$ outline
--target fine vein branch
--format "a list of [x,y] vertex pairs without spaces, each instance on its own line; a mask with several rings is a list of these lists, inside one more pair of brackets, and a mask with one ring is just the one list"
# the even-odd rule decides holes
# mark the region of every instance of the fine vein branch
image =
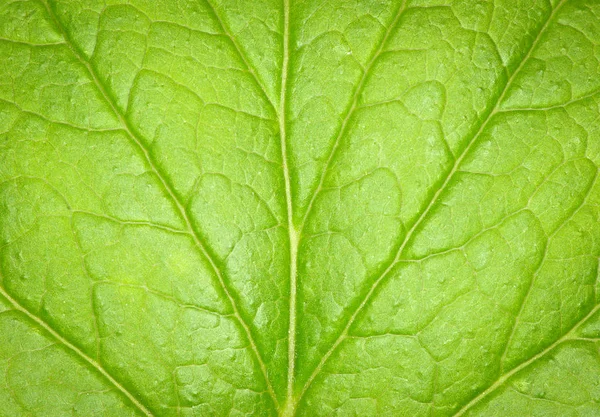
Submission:
[[97,74],[95,69],[75,45],[65,28],[48,3],[44,1],[48,14],[65,40],[67,46],[74,56],[85,68],[96,87],[120,122],[128,136],[144,157],[145,161],[157,177],[177,208],[179,213],[184,220],[197,248],[209,263],[217,279],[217,283],[223,290],[238,322],[242,328],[250,344],[252,351],[256,358],[270,395],[274,403],[278,404],[277,397],[269,379],[265,363],[255,341],[250,328],[244,319],[238,307],[232,291],[225,281],[221,272],[213,258],[202,242],[199,233],[193,225],[190,216],[185,207],[177,196],[173,188],[166,179],[164,174],[160,171],[151,154],[138,136],[128,120],[119,109]]

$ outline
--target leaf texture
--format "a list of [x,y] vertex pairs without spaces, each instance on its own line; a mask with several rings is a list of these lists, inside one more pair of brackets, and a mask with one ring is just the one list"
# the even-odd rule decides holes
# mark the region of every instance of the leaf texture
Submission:
[[156,0],[39,0],[0,0],[0,416],[153,416],[157,417],[236,416],[600,416],[600,184],[600,3],[596,0],[338,0]]

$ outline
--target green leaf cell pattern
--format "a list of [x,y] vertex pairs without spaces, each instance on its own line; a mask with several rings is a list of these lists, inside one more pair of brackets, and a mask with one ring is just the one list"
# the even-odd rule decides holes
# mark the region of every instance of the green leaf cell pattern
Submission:
[[133,0],[0,0],[0,417],[129,416],[180,417],[221,416],[414,416],[419,417],[600,416],[600,182],[600,2],[594,0]]

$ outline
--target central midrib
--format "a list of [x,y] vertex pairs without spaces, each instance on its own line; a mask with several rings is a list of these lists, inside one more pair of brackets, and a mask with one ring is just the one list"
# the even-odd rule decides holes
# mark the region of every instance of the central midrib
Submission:
[[280,98],[278,113],[282,160],[282,167],[285,186],[285,194],[287,211],[290,265],[289,272],[290,289],[289,293],[288,354],[286,397],[281,414],[285,416],[294,416],[296,408],[296,401],[294,396],[296,346],[296,322],[297,274],[297,262],[299,234],[296,229],[294,224],[292,195],[291,190],[291,183],[288,160],[286,126],[286,101],[289,55],[289,0],[283,0],[283,45]]

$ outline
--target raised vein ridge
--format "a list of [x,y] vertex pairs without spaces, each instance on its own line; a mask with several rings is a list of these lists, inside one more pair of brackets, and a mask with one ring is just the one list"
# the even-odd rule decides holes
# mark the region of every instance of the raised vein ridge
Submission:
[[[501,356],[500,362],[501,370],[505,370],[506,355],[507,355],[513,339],[516,333],[517,325],[524,310],[524,308],[530,295],[537,277],[541,269],[548,254],[548,243],[547,243],[544,249],[544,254],[532,275],[530,282],[522,301],[518,312],[514,319],[510,333]],[[562,228],[566,224],[584,207],[590,194],[594,187],[598,176],[597,170],[594,179],[590,184],[582,201],[568,217],[546,237],[546,241],[549,242]]]
[[24,307],[0,286],[0,294],[12,305],[14,309],[22,313],[37,324],[64,346],[72,351],[96,370],[111,384],[124,395],[125,395],[136,408],[148,417],[153,417],[154,415],[143,403],[140,399],[136,398],[129,390],[120,383],[99,363],[86,354],[80,349],[74,345],[56,331],[47,323],[37,316],[32,313]]
[[226,283],[222,274],[213,258],[202,242],[199,233],[193,226],[188,212],[177,196],[173,188],[169,183],[154,161],[152,156],[126,118],[117,106],[98,76],[95,69],[77,48],[53,10],[46,0],[42,1],[47,10],[49,16],[65,40],[67,47],[86,69],[97,88],[123,127],[128,136],[142,154],[146,162],[155,174],[177,208],[191,234],[197,248],[209,263],[216,277],[219,285],[225,294],[237,320],[241,327],[258,362],[270,396],[277,407],[278,405],[277,397],[268,376],[266,366],[255,341],[250,328],[241,314],[234,297],[233,292]]
[[387,29],[379,43],[379,46],[365,67],[363,73],[353,94],[351,104],[343,120],[338,133],[335,138],[334,144],[328,156],[324,167],[319,178],[318,184],[310,199],[301,223],[301,231],[307,222],[309,216],[312,210],[315,201],[322,190],[325,179],[334,158],[337,153],[342,138],[346,133],[352,116],[358,108],[358,100],[364,88],[370,71],[377,60],[383,51],[391,34],[398,24],[401,17],[406,9],[406,0],[404,0],[399,7],[394,19]]
[[426,218],[431,210],[452,180],[463,160],[468,155],[474,144],[485,129],[492,117],[499,111],[499,107],[515,78],[531,55],[546,29],[566,0],[561,0],[538,31],[534,39],[519,61],[519,65],[512,74],[506,74],[506,81],[491,105],[483,116],[480,126],[469,139],[466,145],[443,180],[442,184],[433,195],[415,222],[410,228],[400,245],[393,260],[375,280],[362,299],[358,306],[352,313],[347,323],[308,379],[300,395],[302,398],[332,355],[346,337],[351,327],[359,315],[369,303],[376,290],[385,280],[401,257],[411,238]]
[[564,335],[549,346],[511,370],[503,374],[493,383],[486,389],[480,393],[460,408],[452,417],[458,417],[462,416],[489,395],[495,391],[505,383],[510,378],[522,370],[548,354],[561,344],[566,341],[574,339],[573,334],[577,329],[596,313],[600,309],[600,305],[596,305],[590,312],[579,321]]
[[255,68],[251,64],[240,46],[231,33],[230,29],[226,25],[214,6],[211,0],[205,0],[224,34],[227,36],[233,45],[238,55],[250,73],[263,94],[264,94],[265,98],[275,112],[277,112],[277,108],[269,96],[265,87]]
[[291,184],[288,160],[286,129],[286,101],[289,58],[289,31],[290,9],[288,0],[283,0],[283,55],[281,79],[280,105],[278,113],[282,159],[282,166],[285,185],[290,259],[290,269],[289,273],[290,279],[288,341],[288,360],[287,377],[286,398],[283,411],[283,416],[291,416],[295,414],[296,404],[294,397],[295,368],[296,354],[296,327],[297,271],[298,236],[293,219],[293,208]]

